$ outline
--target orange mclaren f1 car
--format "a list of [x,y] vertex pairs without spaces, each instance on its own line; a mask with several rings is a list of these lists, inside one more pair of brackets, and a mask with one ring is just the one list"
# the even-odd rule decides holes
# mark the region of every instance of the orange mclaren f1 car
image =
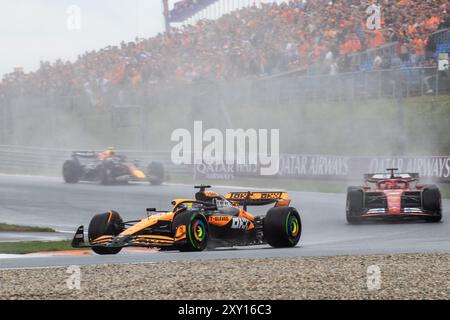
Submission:
[[[84,241],[84,226],[80,227],[74,237],[72,244],[74,248],[89,247],[99,255],[117,254],[125,247],[136,247],[159,248],[163,250],[202,251],[207,248],[259,245],[268,244],[274,247],[293,247],[297,245],[301,237],[302,227],[300,216],[297,210],[290,206],[290,201],[286,192],[233,192],[223,196],[217,193],[206,190],[212,187],[203,185],[195,188],[200,189],[196,194],[195,199],[177,199],[172,202],[173,208],[169,211],[158,211],[152,208],[147,209],[147,217],[139,221],[124,222],[119,214],[111,210],[106,213],[97,215],[91,220],[88,231],[88,241]],[[264,216],[256,216],[251,214],[246,210],[250,206],[259,206],[275,204]]]

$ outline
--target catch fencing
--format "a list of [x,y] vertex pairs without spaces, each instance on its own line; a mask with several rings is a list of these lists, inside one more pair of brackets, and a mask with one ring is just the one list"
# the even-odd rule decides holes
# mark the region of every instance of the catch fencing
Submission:
[[306,74],[294,74],[284,77],[250,78],[227,82],[223,81],[200,81],[189,84],[181,84],[169,86],[146,86],[132,92],[120,89],[116,91],[117,96],[107,98],[123,105],[146,105],[151,104],[153,109],[163,109],[168,106],[177,106],[182,110],[187,110],[192,113],[196,113],[196,108],[206,107],[210,109],[217,109],[222,105],[226,107],[238,105],[243,106],[269,106],[273,108],[282,108],[293,104],[297,106],[313,102],[324,102],[351,101],[355,99],[370,99],[408,97],[445,94],[450,92],[450,80],[448,72],[440,71],[435,67],[410,67],[404,68],[352,72],[330,75],[324,70],[318,73]]
[[[357,98],[370,99],[404,97],[446,94],[450,91],[450,81],[449,72],[439,71],[437,67],[408,67],[341,73],[330,75],[325,65],[315,72],[309,73],[287,73],[283,76],[246,78],[227,81],[198,80],[191,83],[179,83],[169,84],[165,83],[149,84],[144,83],[137,87],[109,84],[102,88],[93,87],[74,95],[63,88],[54,88],[43,94],[22,96],[12,92],[0,97],[0,105],[16,110],[23,105],[23,115],[36,108],[41,111],[62,110],[79,114],[107,111],[117,106],[143,106],[152,111],[173,107],[179,107],[181,111],[196,112],[196,108],[207,105],[210,110],[218,108],[221,104],[226,106],[238,104],[242,106],[249,105],[257,106],[266,105],[273,107],[285,107],[288,100],[298,105],[312,102],[349,101]],[[367,59],[360,54],[358,59]],[[372,55],[369,50],[365,55]]]

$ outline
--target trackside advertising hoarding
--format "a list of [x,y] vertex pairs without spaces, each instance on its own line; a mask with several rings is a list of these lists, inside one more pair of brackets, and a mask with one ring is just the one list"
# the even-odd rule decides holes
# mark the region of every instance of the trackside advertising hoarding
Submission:
[[[422,157],[356,157],[313,155],[294,155],[282,154],[280,157],[280,164],[278,174],[274,176],[280,178],[334,180],[361,180],[364,173],[383,173],[388,168],[399,168],[400,172],[419,173],[422,178],[439,182],[450,183],[450,156]],[[214,179],[231,180],[240,177],[258,177],[259,165],[210,165],[202,164],[200,165],[195,165],[195,179]]]

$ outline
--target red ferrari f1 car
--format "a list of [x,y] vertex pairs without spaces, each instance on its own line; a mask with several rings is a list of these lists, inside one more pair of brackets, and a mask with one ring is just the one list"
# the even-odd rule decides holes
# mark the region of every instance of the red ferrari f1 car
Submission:
[[398,169],[386,169],[390,173],[380,174],[369,174],[365,175],[365,185],[358,187],[349,187],[347,197],[347,208],[346,212],[347,220],[351,225],[365,220],[408,219],[422,219],[429,222],[440,222],[442,218],[441,192],[436,185],[423,185],[419,184],[419,174],[415,173],[407,173],[403,174],[397,173]]

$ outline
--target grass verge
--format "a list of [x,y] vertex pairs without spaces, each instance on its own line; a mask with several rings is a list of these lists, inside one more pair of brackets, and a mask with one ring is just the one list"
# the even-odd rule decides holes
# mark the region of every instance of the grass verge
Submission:
[[0,242],[0,254],[24,254],[40,252],[60,251],[75,250],[71,246],[71,241],[40,242],[36,242],[5,242],[4,243]]
[[0,223],[0,232],[27,232],[52,233],[57,232],[53,229],[49,228],[38,227],[28,226],[14,225],[2,223]]

